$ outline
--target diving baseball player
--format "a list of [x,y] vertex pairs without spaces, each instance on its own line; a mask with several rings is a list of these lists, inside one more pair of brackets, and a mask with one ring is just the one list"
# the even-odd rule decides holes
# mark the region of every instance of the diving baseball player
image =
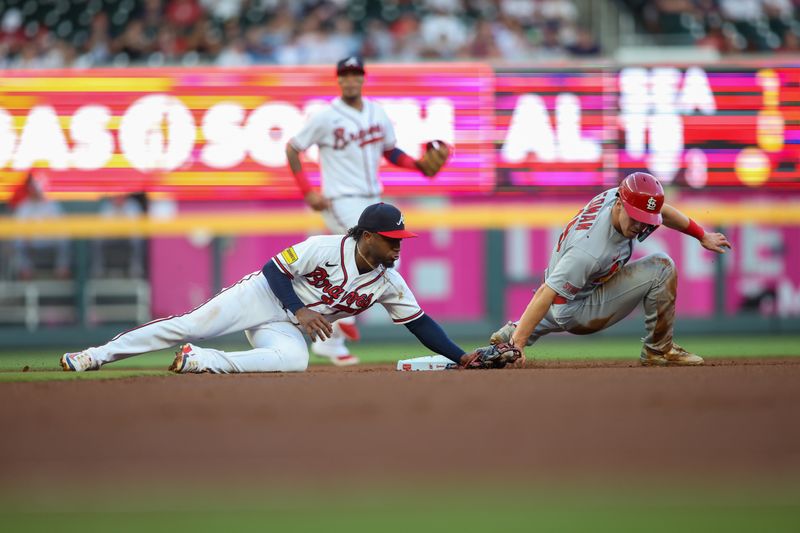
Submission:
[[552,253],[543,284],[538,288],[519,321],[510,322],[491,336],[491,343],[509,343],[523,350],[548,333],[566,331],[575,334],[591,334],[611,326],[626,317],[642,302],[644,308],[646,333],[640,356],[641,365],[703,365],[702,358],[685,350],[672,341],[677,281],[675,266],[671,258],[663,253],[655,253],[629,264],[635,239],[642,241],[661,224],[697,238],[704,248],[722,254],[732,246],[722,233],[707,233],[695,222],[670,205],[664,203],[664,193],[660,182],[650,174],[638,172],[625,177],[619,187],[607,190],[594,198],[567,224]]
[[[361,58],[353,56],[339,61],[335,70],[342,95],[313,116],[287,144],[286,155],[291,170],[307,204],[313,209],[321,213],[329,231],[334,234],[344,233],[354,225],[365,207],[381,200],[382,185],[378,178],[378,171],[382,156],[398,167],[417,170],[430,177],[435,176],[450,154],[447,145],[440,141],[431,142],[422,159],[417,162],[397,147],[393,125],[380,105],[362,96],[365,70]],[[360,337],[353,317],[347,317],[337,321],[331,339],[314,341],[312,351],[317,355],[329,358],[336,365],[356,364],[359,360],[350,353],[345,344],[345,337],[355,341]],[[312,189],[302,167],[299,154],[313,145],[318,145],[322,192]]]
[[[65,371],[97,370],[104,364],[183,343],[169,369],[177,373],[195,373],[288,372],[306,370],[309,356],[303,332],[313,339],[331,337],[333,323],[339,319],[356,315],[378,303],[385,307],[395,323],[405,325],[427,348],[452,360],[465,368],[500,368],[522,356],[520,351],[507,345],[479,348],[469,354],[453,343],[437,323],[423,312],[405,281],[392,267],[399,257],[402,239],[417,236],[405,228],[401,212],[392,205],[380,203],[366,207],[354,227],[345,235],[315,236],[282,251],[265,264],[262,270],[249,274],[202,305],[182,315],[159,319],[118,335],[106,344],[63,355],[59,363]],[[191,343],[243,330],[252,346],[250,350],[229,352],[197,346]]]

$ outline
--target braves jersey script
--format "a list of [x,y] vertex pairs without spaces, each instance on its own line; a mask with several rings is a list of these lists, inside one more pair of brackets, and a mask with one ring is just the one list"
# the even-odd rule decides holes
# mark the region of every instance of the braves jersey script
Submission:
[[382,185],[378,179],[378,169],[384,151],[394,149],[396,142],[394,129],[384,110],[376,103],[364,98],[361,112],[342,102],[342,98],[335,98],[331,104],[313,115],[300,131],[288,142],[300,152],[315,144],[319,146],[322,183],[321,188],[323,195],[329,198],[337,198],[343,196],[378,196],[382,191]]
[[382,304],[388,312],[394,323],[404,324],[422,316],[423,312],[405,281],[397,271],[381,266],[364,274],[359,274],[356,262],[356,240],[340,235],[313,236],[301,243],[286,249],[272,258],[281,271],[291,279],[294,291],[305,306],[324,315],[331,321],[361,313],[376,303]]
[[552,253],[545,275],[545,283],[558,294],[568,300],[581,299],[587,297],[596,287],[610,279],[619,269],[627,263],[632,254],[633,240],[626,238],[612,226],[612,208],[616,200],[617,188],[612,188],[598,195],[590,202],[570,221],[561,235]]

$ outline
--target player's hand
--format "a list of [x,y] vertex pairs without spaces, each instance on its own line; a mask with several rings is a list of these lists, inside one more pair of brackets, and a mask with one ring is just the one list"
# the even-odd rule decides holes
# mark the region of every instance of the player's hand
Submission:
[[313,210],[318,211],[323,211],[331,207],[331,201],[320,193],[316,191],[309,191],[305,196],[305,201]]
[[722,233],[710,232],[705,234],[700,242],[703,248],[721,254],[726,253],[727,249],[731,249],[731,245],[727,238]]
[[313,342],[318,339],[323,340],[331,337],[333,332],[332,324],[321,314],[305,307],[298,309],[295,315],[301,327]]
[[520,357],[516,361],[509,365],[513,367],[523,367],[526,360],[525,349],[527,345],[527,339],[516,339],[513,335],[509,343],[520,351]]

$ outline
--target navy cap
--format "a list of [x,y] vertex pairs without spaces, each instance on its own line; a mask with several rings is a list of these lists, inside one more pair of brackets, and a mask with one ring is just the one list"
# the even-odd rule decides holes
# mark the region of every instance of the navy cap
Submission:
[[336,70],[337,76],[352,72],[361,74],[365,74],[364,64],[362,59],[357,56],[351,56],[341,60],[337,63]]
[[373,204],[365,208],[358,221],[358,227],[370,232],[375,233],[391,238],[399,239],[417,237],[415,233],[405,230],[404,218],[400,210],[393,205],[381,202],[382,203]]

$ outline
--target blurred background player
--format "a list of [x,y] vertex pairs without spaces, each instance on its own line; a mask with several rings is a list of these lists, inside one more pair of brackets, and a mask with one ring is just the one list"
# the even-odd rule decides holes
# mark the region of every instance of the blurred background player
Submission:
[[[92,241],[92,258],[90,272],[93,277],[112,277],[116,276],[139,279],[145,276],[145,261],[146,241],[137,235],[130,238],[108,239],[96,239]],[[110,196],[100,205],[99,216],[105,219],[136,219],[144,215],[146,211],[147,199],[145,194],[141,193],[134,194],[119,194]]]
[[[321,213],[328,229],[333,234],[342,234],[354,226],[365,207],[379,201],[382,190],[378,172],[382,156],[398,167],[420,171],[431,177],[431,173],[422,171],[420,164],[397,147],[393,125],[380,105],[362,96],[365,71],[362,59],[356,55],[338,61],[335,71],[342,96],[336,98],[326,107],[313,115],[287,145],[286,152],[288,163],[307,204],[314,210]],[[358,340],[360,336],[353,317],[347,317],[339,320],[334,326],[333,335],[328,339],[315,341],[312,345],[313,354],[330,359],[335,364],[341,366],[358,363],[358,358],[349,353],[345,340]],[[321,192],[312,188],[302,168],[300,153],[314,145],[318,145],[321,180]]]
[[[13,274],[19,279],[24,280],[35,278],[54,278],[65,279],[70,277],[70,242],[65,239],[16,239],[13,243],[13,253],[11,262]],[[47,178],[41,174],[30,173],[26,179],[14,193],[9,203],[12,209],[12,216],[18,220],[36,220],[59,219],[63,214],[62,206],[57,202],[47,197]]]
[[510,342],[521,349],[532,344],[548,333],[566,331],[575,334],[590,334],[607,328],[626,317],[642,302],[645,314],[646,335],[640,356],[642,365],[703,365],[702,358],[685,350],[673,342],[677,275],[674,262],[665,253],[659,252],[628,264],[633,251],[634,239],[643,240],[662,224],[697,238],[704,248],[722,254],[731,245],[722,233],[707,233],[695,222],[670,205],[664,203],[664,193],[660,182],[650,174],[638,172],[625,177],[619,187],[604,191],[585,206],[568,224],[559,238],[551,256],[543,284],[538,288],[519,321],[510,322],[491,336],[491,343]]

